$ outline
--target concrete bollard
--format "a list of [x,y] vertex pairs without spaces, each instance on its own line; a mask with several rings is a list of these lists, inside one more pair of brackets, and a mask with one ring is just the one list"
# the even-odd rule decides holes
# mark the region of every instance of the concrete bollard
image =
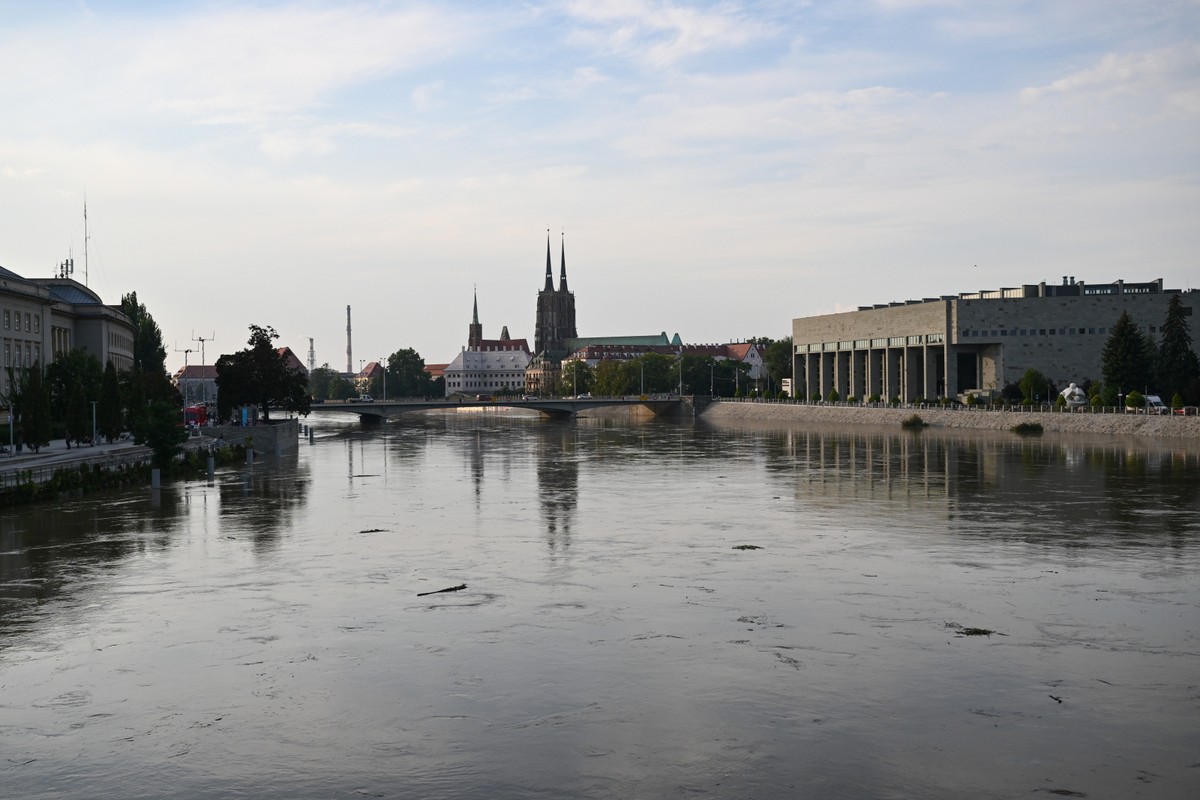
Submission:
[[152,490],[157,490],[161,488],[161,470],[158,468],[152,468],[151,475],[151,486]]
[[215,456],[210,452],[207,457],[207,476],[210,481],[214,479],[215,475]]

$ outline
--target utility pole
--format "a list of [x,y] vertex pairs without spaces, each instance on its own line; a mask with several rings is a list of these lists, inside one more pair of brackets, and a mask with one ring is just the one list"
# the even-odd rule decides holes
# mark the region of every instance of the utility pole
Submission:
[[209,337],[195,336],[193,329],[193,335],[191,340],[200,344],[201,360],[201,366],[206,365],[205,354],[205,342],[215,341],[215,332]]
[[188,403],[187,386],[188,356],[193,350],[189,348],[181,350],[176,347],[174,352],[182,352],[185,356],[185,366],[180,378],[181,390],[181,394],[183,398],[183,406],[185,410],[185,425],[186,423],[186,410]]

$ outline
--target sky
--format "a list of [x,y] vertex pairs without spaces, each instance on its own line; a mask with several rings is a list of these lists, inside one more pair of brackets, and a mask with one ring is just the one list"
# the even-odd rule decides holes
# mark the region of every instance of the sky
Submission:
[[1193,0],[892,0],[673,2],[662,0],[483,2],[85,2],[0,0],[0,265],[27,277],[49,276],[70,255],[76,275],[111,304],[134,290],[163,330],[170,368],[216,357],[245,347],[251,324],[270,326],[305,360],[312,337],[317,365],[346,368],[346,305],[353,308],[353,368],[411,346],[429,363],[447,362],[465,345],[475,291],[485,336],[532,337],[549,239],[556,278],[563,244],[580,336],[674,333],[695,344],[788,336],[792,318],[851,310],[863,305],[1074,278],[1090,283],[1163,279],[1169,288],[1200,288],[1200,4]]

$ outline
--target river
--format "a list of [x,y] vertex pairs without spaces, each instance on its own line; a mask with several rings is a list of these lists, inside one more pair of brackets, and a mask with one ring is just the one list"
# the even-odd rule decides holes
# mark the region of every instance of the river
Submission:
[[727,798],[1200,797],[1200,452],[1188,443],[834,427],[777,428],[596,418],[551,423],[515,411],[404,418],[375,428],[316,414],[297,455],[219,471],[215,478],[7,511],[0,518],[0,796],[18,798]]

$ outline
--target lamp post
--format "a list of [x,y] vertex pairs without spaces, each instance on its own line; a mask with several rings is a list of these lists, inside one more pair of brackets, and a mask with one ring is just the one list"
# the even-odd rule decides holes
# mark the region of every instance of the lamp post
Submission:
[[92,433],[92,446],[94,447],[97,442],[97,423],[96,416],[97,400],[91,401],[92,411],[93,432]]
[[715,362],[710,363],[710,397],[715,396]]
[[382,388],[383,400],[385,403],[387,398],[386,389],[386,376],[387,370],[386,366],[383,366],[382,383]]
[[640,395],[645,395],[644,382],[644,358],[639,359],[640,371]]

